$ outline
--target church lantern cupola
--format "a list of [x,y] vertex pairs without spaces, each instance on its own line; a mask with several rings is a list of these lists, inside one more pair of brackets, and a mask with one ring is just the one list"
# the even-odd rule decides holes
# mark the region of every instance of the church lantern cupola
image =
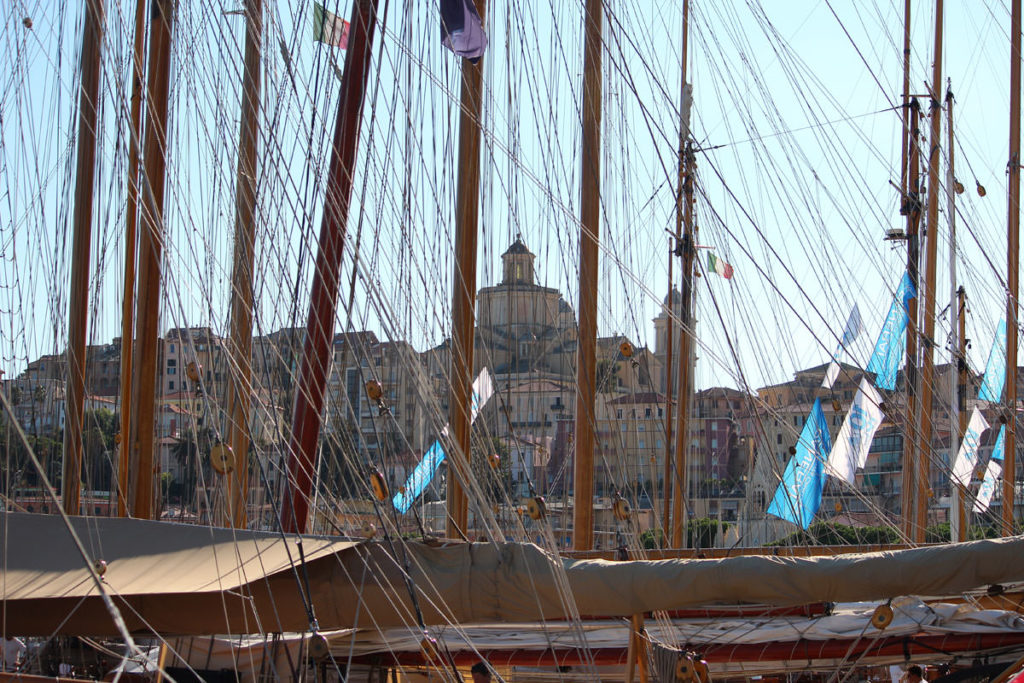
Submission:
[[531,253],[522,240],[521,235],[517,235],[516,239],[502,256],[503,264],[503,279],[501,284],[506,285],[521,284],[534,285],[534,263],[535,255]]

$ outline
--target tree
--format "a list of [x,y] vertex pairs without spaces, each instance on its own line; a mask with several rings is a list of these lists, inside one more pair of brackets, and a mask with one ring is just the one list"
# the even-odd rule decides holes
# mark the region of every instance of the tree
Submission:
[[84,468],[87,487],[96,490],[110,491],[113,480],[113,459],[111,454],[114,450],[115,436],[119,430],[119,418],[109,409],[85,410],[83,422],[84,428],[82,438]]
[[203,426],[194,430],[190,429],[184,430],[171,446],[170,452],[179,466],[181,473],[181,490],[183,507],[187,507],[187,502],[194,499],[197,486],[197,477],[202,474],[203,483],[207,484],[212,481],[212,476],[209,455],[215,440],[213,432],[209,427]]

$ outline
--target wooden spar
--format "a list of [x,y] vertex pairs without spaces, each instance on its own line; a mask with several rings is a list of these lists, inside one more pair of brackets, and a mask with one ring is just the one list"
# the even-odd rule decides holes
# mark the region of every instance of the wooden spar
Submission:
[[577,394],[575,428],[573,549],[584,550],[593,548],[594,429],[595,425],[596,354],[599,227],[600,223],[600,151],[602,76],[601,64],[602,32],[602,0],[586,0],[584,55],[583,113],[580,221],[579,321],[577,359]]
[[909,146],[911,143],[910,106],[910,60],[911,56],[910,43],[911,29],[910,25],[911,11],[911,0],[905,0],[904,14],[903,69],[902,145],[901,164],[901,214],[906,215],[910,212],[907,201],[908,191]]
[[[958,346],[956,363],[957,369],[957,379],[956,400],[958,420],[956,435],[956,440],[951,443],[950,453],[955,454],[958,449],[952,448],[952,444],[959,444],[966,430],[967,418],[967,411],[966,406],[967,392],[966,331],[965,317],[966,313],[966,295],[964,287],[960,286],[957,291],[957,300]],[[967,497],[961,498],[957,516],[960,524],[956,538],[951,540],[962,541],[967,540],[967,522],[968,518],[966,505]],[[954,482],[954,487],[959,486]]]
[[[469,463],[471,448],[471,393],[474,347],[474,321],[479,213],[480,140],[481,136],[480,123],[483,89],[483,58],[474,63],[463,57],[461,66],[462,82],[460,99],[459,174],[456,201],[456,254],[453,277],[451,376],[449,408],[449,427],[452,438],[452,451],[449,455],[450,470],[447,482],[447,535],[451,538],[464,537],[468,530],[468,499],[464,484],[470,480]],[[485,16],[486,0],[476,0],[476,6],[482,21]]]
[[912,540],[923,544],[928,521],[927,516],[929,493],[929,469],[931,452],[933,392],[934,382],[935,310],[937,282],[937,250],[939,227],[938,201],[940,184],[939,173],[941,138],[941,102],[939,98],[941,87],[943,20],[943,0],[936,0],[935,39],[930,115],[931,121],[928,162],[928,199],[926,216],[928,231],[926,246],[923,311],[923,329],[921,337],[922,357],[918,412],[919,416],[918,439],[915,485],[916,497],[916,509]]
[[[963,409],[959,400],[960,373],[954,371],[963,355],[963,335],[961,331],[963,308],[958,305],[958,293],[956,271],[955,168],[954,163],[953,114],[954,99],[951,90],[947,89],[946,95],[947,113],[947,149],[948,161],[946,181],[947,211],[950,233],[949,266],[950,288],[950,305],[949,303],[951,337],[950,344],[953,361],[950,365],[950,452],[951,462],[958,450],[963,433],[961,425],[964,418]],[[951,510],[950,521],[951,541],[965,541],[965,518],[963,504],[963,492],[955,480],[951,480]]]
[[79,107],[79,134],[76,167],[76,181],[73,226],[74,231],[71,282],[69,297],[69,337],[67,353],[67,388],[66,425],[64,430],[63,507],[67,515],[79,515],[85,391],[86,342],[88,319],[88,293],[91,238],[97,116],[103,33],[103,0],[87,0],[82,53],[82,70]]
[[136,302],[137,340],[133,360],[133,409],[129,429],[131,460],[135,474],[134,494],[132,500],[132,517],[150,519],[154,516],[154,487],[156,470],[154,462],[155,406],[157,396],[158,318],[162,255],[164,235],[164,207],[170,59],[174,4],[173,0],[152,0],[151,13],[145,137],[144,143],[143,228],[139,237],[139,253],[138,294]]
[[288,466],[289,475],[287,499],[282,507],[282,528],[289,533],[302,533],[306,529],[316,453],[336,312],[340,271],[356,156],[364,92],[371,59],[371,53],[377,13],[377,0],[357,0],[353,6],[349,40],[341,86],[318,250],[315,266],[306,334],[295,396]]
[[670,533],[671,505],[672,457],[674,446],[672,434],[674,416],[672,408],[673,404],[673,330],[675,313],[673,283],[673,265],[675,257],[674,249],[670,249],[668,269],[668,299],[665,305],[666,311],[666,343],[665,384],[666,388],[665,397],[665,448],[663,474],[663,490],[664,500],[662,524],[662,547],[667,547]]
[[681,244],[683,252],[681,272],[680,361],[678,367],[678,393],[675,436],[676,440],[672,536],[672,547],[686,547],[684,534],[687,522],[687,505],[689,470],[689,415],[690,397],[692,393],[693,356],[692,306],[694,261],[696,252],[693,207],[693,180],[695,161],[692,147],[688,144],[684,154],[686,171],[683,192],[685,225]]
[[[904,19],[904,49],[903,82],[904,109],[903,166],[901,214],[906,216],[907,264],[906,272],[916,292],[919,286],[918,264],[919,254],[920,189],[918,176],[919,168],[919,107],[916,99],[911,100],[909,95],[910,61],[911,0],[905,0]],[[901,505],[905,536],[910,537],[914,521],[912,492],[914,479],[916,406],[918,311],[917,294],[907,304],[908,324],[906,332],[906,364],[904,384],[906,395],[904,440],[903,444]]]
[[[663,545],[668,546],[670,540],[671,518],[673,494],[675,487],[673,473],[678,470],[673,465],[673,453],[677,452],[673,437],[672,422],[674,418],[672,410],[673,378],[672,373],[673,333],[675,310],[675,299],[672,287],[672,259],[683,248],[684,190],[686,175],[686,144],[689,133],[688,127],[690,102],[687,85],[687,71],[689,0],[684,0],[683,8],[682,47],[680,94],[680,125],[677,161],[677,178],[675,248],[670,256],[669,267],[669,295],[667,325],[667,340],[668,344],[666,370],[667,405],[666,412],[666,455],[664,483],[665,496],[664,513],[664,534]],[[690,361],[680,352],[679,364]],[[683,310],[687,305],[681,296],[680,319]],[[685,285],[686,274],[684,269],[682,278]],[[680,386],[680,397],[684,391]]]
[[235,234],[232,282],[229,350],[233,372],[228,391],[227,409],[229,442],[234,456],[233,470],[227,475],[225,483],[227,521],[229,526],[244,528],[248,525],[246,508],[249,474],[248,466],[250,399],[252,392],[251,375],[252,320],[256,193],[256,153],[261,82],[260,62],[262,38],[262,16],[263,0],[246,0],[244,16],[246,20],[244,70],[240,109],[241,113],[237,170]]
[[[918,318],[918,294],[907,302],[906,359],[905,379],[906,397],[904,443],[902,463],[903,482],[901,494],[901,510],[903,514],[903,532],[909,539],[913,534],[915,508],[913,498],[916,459],[914,455],[916,443],[915,435],[917,358]],[[915,98],[909,106],[911,135],[908,147],[908,191],[904,201],[907,206],[906,224],[907,250],[907,274],[917,292],[919,285],[919,230],[921,211],[919,170],[920,166],[919,126],[920,110],[918,102]]]
[[1009,409],[1004,445],[1004,463],[1002,497],[1002,518],[1004,535],[1015,534],[1014,520],[1016,465],[1017,388],[1018,324],[1017,306],[1019,281],[1018,266],[1019,252],[1020,192],[1020,128],[1021,106],[1021,0],[1012,0],[1011,19],[1010,120],[1008,200],[1008,248],[1006,337],[1006,405]]
[[132,359],[134,332],[134,305],[137,250],[137,232],[139,173],[139,143],[143,134],[141,120],[143,99],[142,95],[144,75],[145,19],[146,0],[136,0],[135,30],[133,56],[133,81],[130,105],[132,132],[129,139],[128,177],[125,237],[125,256],[120,358],[120,425],[118,449],[117,488],[116,492],[117,516],[124,517],[128,515],[129,459],[131,441],[128,434],[132,399]]

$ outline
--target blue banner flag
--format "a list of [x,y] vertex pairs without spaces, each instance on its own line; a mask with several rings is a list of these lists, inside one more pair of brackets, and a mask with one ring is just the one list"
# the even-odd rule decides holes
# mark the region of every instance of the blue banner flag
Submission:
[[1005,448],[1004,441],[1006,426],[1002,425],[993,448],[990,460],[1003,461],[1004,457],[1004,450]]
[[909,276],[905,273],[890,308],[866,370],[876,374],[875,386],[887,390],[894,390],[898,370],[905,348],[905,331],[908,323],[907,302],[916,297],[916,289]]
[[998,326],[988,358],[978,398],[986,401],[997,402],[1001,400],[1006,376],[1006,360],[1007,326],[1005,320],[1001,320]]
[[780,484],[768,509],[768,513],[807,529],[820,506],[825,480],[824,465],[831,449],[831,441],[827,423],[821,405],[820,399],[816,399],[796,446],[796,454],[790,459]]
[[488,41],[487,36],[483,28],[482,21],[475,4],[475,0],[441,0],[440,5],[442,44],[458,55],[475,62],[484,54]]
[[404,491],[397,492],[393,498],[393,505],[400,514],[408,511],[412,504],[424,491],[432,480],[438,468],[445,458],[445,453],[440,442],[436,440],[427,451],[423,458],[409,476],[404,487]]
[[[433,478],[438,468],[446,456],[440,441],[436,440],[428,449],[421,461],[408,477],[403,489],[393,497],[393,506],[401,513],[407,512],[416,498],[422,494]],[[480,411],[494,393],[494,382],[489,370],[485,366],[472,384],[470,424],[474,422]],[[441,431],[442,437],[447,436],[448,424]]]

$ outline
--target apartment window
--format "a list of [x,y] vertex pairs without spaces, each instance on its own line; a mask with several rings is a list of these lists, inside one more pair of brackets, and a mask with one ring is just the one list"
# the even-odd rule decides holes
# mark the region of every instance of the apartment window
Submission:
[[174,390],[175,386],[175,385],[174,381],[169,381],[168,386],[169,390],[172,391]]
[[650,418],[652,414],[651,408],[646,408],[645,411],[645,416],[646,418]]
[[712,438],[711,441],[711,447],[713,448],[717,448],[718,446],[718,442],[717,438]]
[[782,436],[782,434],[780,433],[778,434],[777,435],[777,444],[780,445],[783,443]]
[[622,409],[617,409],[616,413],[616,417],[619,419],[622,419],[623,415],[623,413]]
[[793,416],[793,425],[795,426],[799,426],[799,417],[797,416]]
[[170,353],[174,353],[175,351],[175,346],[172,342],[172,344],[170,344],[169,351]]
[[627,425],[624,421],[623,423],[620,423],[620,431],[622,432],[626,432],[627,430]]
[[641,438],[638,442],[638,448],[642,449],[645,448],[645,441],[642,439]]
[[663,408],[660,408],[660,406],[657,410],[657,415],[659,418],[663,418],[664,414]]
[[661,439],[657,439],[656,442],[656,447],[659,448],[659,449],[664,447],[663,441]]

